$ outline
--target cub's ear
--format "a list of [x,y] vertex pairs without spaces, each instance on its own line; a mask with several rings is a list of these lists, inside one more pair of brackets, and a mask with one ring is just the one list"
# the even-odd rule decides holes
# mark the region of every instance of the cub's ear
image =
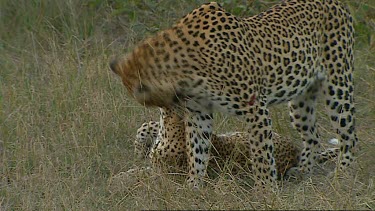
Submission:
[[109,66],[112,71],[118,75],[119,75],[118,68],[118,59],[117,58],[113,59],[110,63]]

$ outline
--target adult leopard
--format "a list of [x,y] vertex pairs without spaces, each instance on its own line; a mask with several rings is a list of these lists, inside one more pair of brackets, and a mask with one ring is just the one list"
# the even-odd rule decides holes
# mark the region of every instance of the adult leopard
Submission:
[[318,95],[322,94],[331,121],[340,141],[339,169],[343,169],[351,164],[354,158],[353,151],[357,142],[354,122],[353,71],[353,42],[354,33],[352,17],[347,9],[338,0],[285,0],[258,15],[246,18],[239,18],[227,12],[218,4],[214,2],[202,5],[187,15],[171,28],[163,31],[139,44],[128,56],[117,58],[111,62],[110,68],[122,78],[123,83],[134,98],[143,105],[181,110],[185,119],[189,154],[189,176],[188,183],[197,188],[206,172],[206,166],[209,158],[210,142],[212,131],[212,112],[217,111],[245,117],[251,137],[249,141],[254,147],[254,173],[258,180],[257,184],[274,183],[276,177],[275,162],[273,156],[272,130],[268,107],[273,105],[289,101],[291,122],[300,133],[304,144],[299,167],[302,172],[310,172],[320,149],[320,139],[317,131],[315,114]]

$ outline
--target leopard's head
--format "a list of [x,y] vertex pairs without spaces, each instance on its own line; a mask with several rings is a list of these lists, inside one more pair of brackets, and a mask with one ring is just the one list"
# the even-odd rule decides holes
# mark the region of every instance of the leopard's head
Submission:
[[175,62],[170,58],[173,61],[169,61],[168,56],[169,54],[167,45],[163,39],[163,35],[161,34],[146,40],[133,50],[132,52],[125,56],[114,59],[110,64],[110,69],[119,76],[121,77],[123,83],[131,96],[135,98],[140,104],[147,106],[168,107],[174,103],[179,96],[178,89],[178,68],[172,68]]

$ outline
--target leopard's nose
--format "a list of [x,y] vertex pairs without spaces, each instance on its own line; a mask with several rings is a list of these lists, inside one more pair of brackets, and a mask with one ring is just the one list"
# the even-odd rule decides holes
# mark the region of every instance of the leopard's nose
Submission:
[[118,74],[117,68],[118,60],[119,59],[114,59],[110,62],[109,66],[112,71],[117,74]]

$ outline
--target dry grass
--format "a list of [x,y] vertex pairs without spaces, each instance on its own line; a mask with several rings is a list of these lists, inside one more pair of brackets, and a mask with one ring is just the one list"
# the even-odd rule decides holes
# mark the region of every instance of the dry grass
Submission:
[[[375,209],[374,167],[375,135],[375,86],[374,1],[363,0],[350,4],[356,18],[357,39],[356,54],[356,92],[358,133],[362,148],[355,173],[355,179],[341,178],[327,179],[324,174],[317,174],[299,181],[283,182],[278,192],[267,196],[251,191],[246,179],[235,178],[227,174],[209,179],[207,187],[197,191],[191,191],[184,186],[183,177],[167,175],[161,172],[143,171],[126,172],[130,169],[148,166],[146,162],[137,160],[133,155],[133,145],[136,129],[143,122],[157,119],[157,110],[142,107],[129,98],[120,82],[108,69],[107,65],[112,55],[127,51],[133,47],[136,42],[160,29],[166,28],[184,14],[204,1],[197,0],[177,1],[168,0],[154,1],[150,0],[114,1],[89,0],[84,4],[79,1],[12,1],[0,0],[0,195],[0,210],[108,210],[143,209]],[[271,4],[264,1],[225,0],[225,7],[239,15],[253,14]],[[273,108],[275,127],[283,135],[295,137],[298,141],[298,136],[288,125],[289,120],[284,106]],[[216,121],[216,131],[243,130],[245,125],[233,118],[218,114]],[[322,112],[320,126],[325,139],[332,137],[332,133]]]

